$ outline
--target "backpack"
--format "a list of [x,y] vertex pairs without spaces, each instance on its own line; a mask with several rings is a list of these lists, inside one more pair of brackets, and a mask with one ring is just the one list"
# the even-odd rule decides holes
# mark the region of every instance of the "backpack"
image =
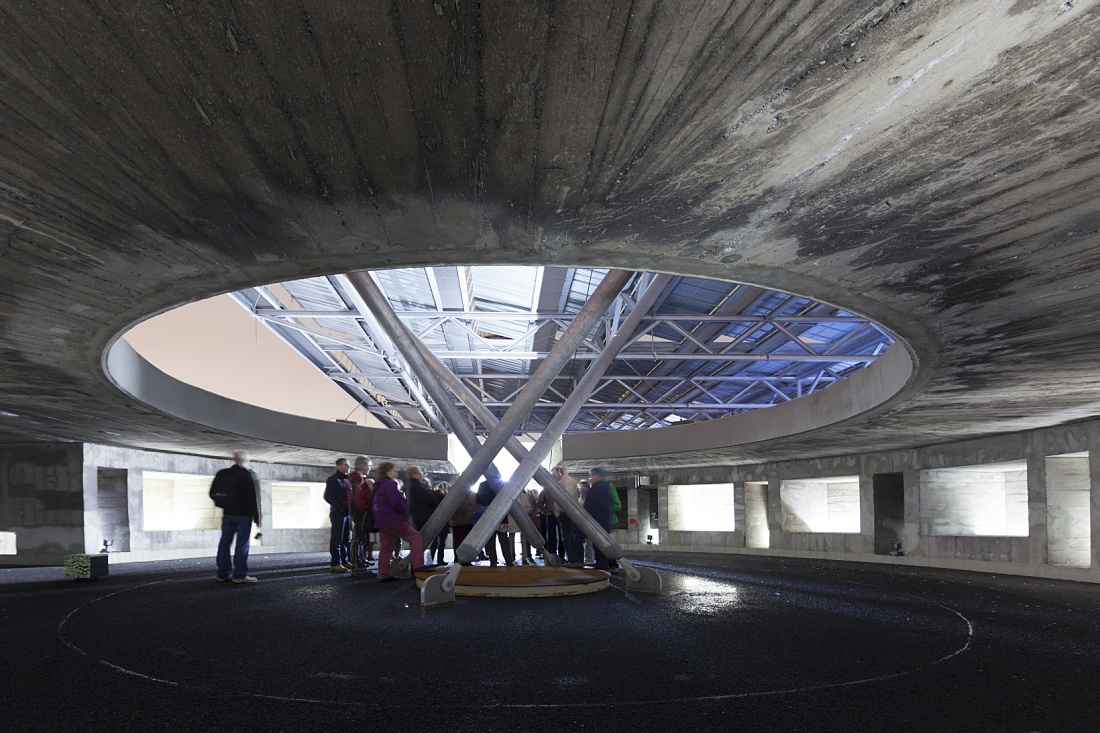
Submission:
[[209,495],[217,508],[226,509],[233,506],[237,497],[237,483],[231,473],[231,469],[223,469],[217,472],[211,485]]
[[372,494],[370,486],[368,484],[369,479],[364,479],[358,485],[353,486],[353,496],[355,505],[358,509],[366,511],[372,509]]

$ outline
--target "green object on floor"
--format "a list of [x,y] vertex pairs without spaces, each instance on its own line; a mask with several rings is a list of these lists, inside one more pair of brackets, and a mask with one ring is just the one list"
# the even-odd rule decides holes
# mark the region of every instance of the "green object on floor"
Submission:
[[108,576],[108,556],[104,554],[89,555],[85,554],[66,555],[65,562],[65,578],[93,579]]

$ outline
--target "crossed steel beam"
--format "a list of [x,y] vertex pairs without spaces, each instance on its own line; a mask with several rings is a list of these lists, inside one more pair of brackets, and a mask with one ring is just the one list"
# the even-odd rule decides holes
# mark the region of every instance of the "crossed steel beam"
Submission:
[[[473,437],[470,464],[453,484],[452,488],[421,531],[424,538],[435,537],[461,503],[476,480],[485,473],[498,453],[513,437],[514,432],[541,394],[532,388],[522,391],[501,420],[502,424],[510,426],[506,432],[502,429],[494,430],[481,447]],[[549,358],[540,367],[538,373],[555,375],[565,364],[578,344],[584,339],[632,276],[629,272],[612,270],[596,289],[577,317],[562,336]],[[408,346],[409,338],[380,289],[366,273],[352,273],[349,279],[410,364],[417,364],[429,372],[432,368],[419,355],[415,347]],[[512,502],[512,515],[522,528],[526,524],[533,528],[531,520],[515,503],[516,496]],[[460,415],[452,414],[447,420],[461,441],[464,437],[463,421]],[[538,547],[544,546],[541,536],[536,529],[528,540]],[[434,383],[425,372],[425,385]],[[458,411],[452,403],[449,408]],[[441,400],[445,405],[451,401]]]
[[[541,396],[540,384],[545,388],[568,359],[568,350],[583,337],[591,316],[603,312],[630,279],[631,273],[612,271],[581,310],[572,326],[584,321],[581,329],[569,329],[553,350],[558,354],[541,366],[530,383],[520,393],[512,407],[499,421],[458,378],[397,319],[388,302],[367,274],[359,273],[351,280],[394,343],[414,368],[428,367],[491,431],[485,445],[472,452],[471,462],[421,532],[425,539],[434,537],[465,498],[468,489],[504,446],[520,461],[520,466],[472,530],[469,538],[456,549],[456,559],[469,563],[495,531],[506,512],[516,512],[519,493],[531,478],[535,478],[582,531],[610,558],[621,558],[622,550],[567,491],[540,464],[588,396],[649,307],[667,286],[670,279],[665,275],[654,278],[639,301],[609,341],[605,358],[593,366],[574,392],[571,404],[561,410],[558,417],[528,452],[513,436],[514,428],[511,423],[522,419],[522,412]],[[458,565],[445,575],[428,579],[421,590],[426,603],[452,599]],[[662,582],[653,570],[635,567],[624,559],[628,581],[659,591]],[[476,441],[467,430],[465,442]],[[544,550],[546,557],[561,560]],[[542,546],[541,536],[533,545]]]
[[[456,552],[456,558],[464,563],[471,560],[488,539],[495,526],[538,469],[598,384],[598,380],[610,366],[618,350],[624,346],[643,315],[667,286],[671,278],[665,274],[653,279],[629,315],[624,319],[609,340],[600,360],[595,361],[520,463],[505,486],[498,494]],[[611,559],[621,558],[622,550],[598,524],[565,492],[552,491],[552,499],[562,502],[563,508],[578,527]],[[543,383],[534,379],[524,389],[544,389],[556,375],[547,375],[551,378]],[[509,428],[503,419],[489,435]]]
[[[366,307],[375,314],[381,327],[413,367],[426,375],[432,368],[416,349],[416,339],[397,319],[384,294],[367,273],[357,272],[347,275],[349,281],[363,300]],[[447,423],[467,451],[472,455],[482,447],[475,433],[462,414],[447,395],[440,382],[427,378],[423,384],[442,412]],[[427,544],[437,536],[464,499],[471,484],[462,485],[457,481],[420,532],[423,539]],[[509,510],[524,537],[535,547],[544,550],[544,555],[553,555],[544,549],[544,540],[531,519],[517,503]],[[410,572],[411,558],[403,558],[391,566],[393,574],[408,576]],[[491,480],[502,482],[500,471],[490,462],[483,467],[484,474]]]

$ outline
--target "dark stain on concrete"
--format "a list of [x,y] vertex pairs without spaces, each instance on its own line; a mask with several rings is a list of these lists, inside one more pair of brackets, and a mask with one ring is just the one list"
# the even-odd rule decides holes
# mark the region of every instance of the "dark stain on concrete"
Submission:
[[[0,15],[3,99],[0,109],[0,332],[3,336],[0,388],[5,407],[37,422],[0,422],[0,439],[26,434],[95,441],[108,428],[128,444],[186,451],[212,450],[230,437],[164,417],[118,394],[98,369],[102,348],[127,324],[160,308],[239,286],[347,268],[466,260],[614,265],[737,276],[766,271],[783,283],[797,279],[934,328],[944,344],[926,393],[894,407],[889,428],[832,430],[769,449],[772,455],[916,444],[949,416],[956,435],[964,435],[983,394],[1008,380],[1031,384],[1037,427],[1053,405],[1096,402],[1092,386],[1071,385],[1069,364],[1096,357],[1090,322],[1100,295],[1100,228],[1093,215],[1100,192],[1100,143],[1096,135],[1100,11],[1021,0],[1003,10],[978,3],[826,2],[817,3],[377,4],[307,3],[292,13],[251,5],[113,8],[96,4],[10,8]],[[1081,313],[1061,329],[1046,318],[1049,303]],[[972,388],[971,400],[936,400],[962,383]],[[256,445],[259,455],[286,456],[293,447]],[[1023,24],[1000,13],[1034,15]],[[1013,336],[1007,352],[998,328]]]

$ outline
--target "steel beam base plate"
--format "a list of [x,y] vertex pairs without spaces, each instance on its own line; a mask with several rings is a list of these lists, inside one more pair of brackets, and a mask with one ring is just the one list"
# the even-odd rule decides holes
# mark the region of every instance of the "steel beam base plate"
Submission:
[[455,589],[457,578],[462,566],[456,564],[443,574],[433,575],[424,580],[421,587],[421,606],[424,607],[456,602]]
[[648,567],[634,565],[624,558],[618,559],[626,572],[626,588],[630,591],[659,594],[663,594],[663,579],[657,571]]
[[543,558],[545,565],[553,567],[562,567],[563,561],[561,557],[548,551],[544,551],[544,554]]
[[392,562],[390,568],[390,572],[392,576],[402,579],[412,579],[411,562],[411,557],[403,557]]

